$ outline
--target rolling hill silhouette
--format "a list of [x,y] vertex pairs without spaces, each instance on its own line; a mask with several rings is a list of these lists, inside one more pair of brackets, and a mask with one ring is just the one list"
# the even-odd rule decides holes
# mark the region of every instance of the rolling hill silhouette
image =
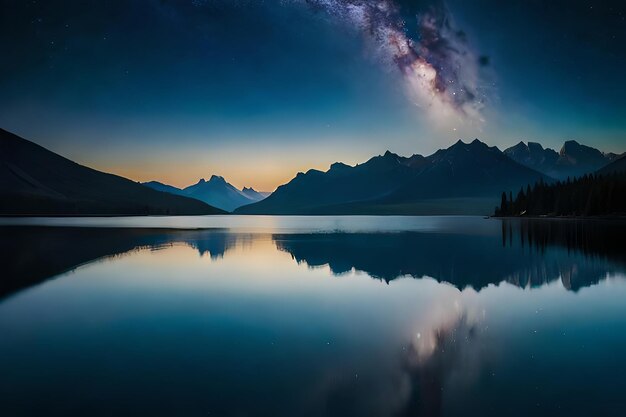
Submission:
[[199,201],[154,190],[119,176],[98,171],[75,163],[36,144],[4,130],[0,129],[0,195],[2,199],[0,214],[7,215],[146,215],[150,214],[171,215],[194,215],[223,213],[223,211]]

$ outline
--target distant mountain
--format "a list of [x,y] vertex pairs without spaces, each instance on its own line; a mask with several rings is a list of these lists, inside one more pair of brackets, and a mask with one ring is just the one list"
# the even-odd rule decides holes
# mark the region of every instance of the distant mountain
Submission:
[[568,171],[575,176],[583,175],[597,170],[608,164],[611,160],[611,157],[607,156],[597,149],[584,145],[582,145],[575,141],[571,140],[565,142],[559,153],[559,159],[556,164],[564,169],[564,171]]
[[227,211],[232,211],[236,208],[254,202],[239,190],[226,181],[223,177],[214,175],[206,182],[203,178],[196,184],[186,188],[183,191],[186,195],[208,203]]
[[156,181],[151,181],[149,182],[145,182],[141,184],[143,185],[158,191],[170,193],[172,194],[183,195],[183,191],[179,188]]
[[267,197],[272,193],[268,192],[261,192],[257,191],[252,188],[244,187],[241,191],[244,195],[251,199],[255,201],[259,201]]
[[143,183],[143,185],[157,190],[190,197],[201,201],[226,211],[232,211],[241,206],[254,203],[265,198],[263,194],[251,188],[246,188],[239,190],[220,176],[213,175],[208,181],[201,179],[195,184],[185,188],[181,189],[155,181]]
[[440,150],[428,157],[416,155],[407,158],[389,152],[353,167],[340,163],[333,164],[327,172],[311,170],[305,174],[300,173],[290,182],[278,188],[271,196],[260,202],[240,208],[235,213],[265,214],[489,214],[499,201],[499,196],[503,189],[518,191],[520,187],[541,179],[550,180],[546,176],[517,163],[497,149],[476,140],[468,144],[461,141],[447,149]]
[[607,159],[608,160],[612,162],[623,157],[624,156],[626,156],[626,153],[617,154],[617,153],[610,152],[608,153],[603,153],[604,155]]
[[119,215],[170,214],[174,215],[209,214],[223,213],[222,211],[199,201],[153,190],[125,178],[101,172],[75,163],[38,145],[4,130],[0,129],[0,194],[2,201],[0,208],[0,214],[9,215]]
[[601,175],[613,174],[626,173],[626,154],[613,161],[598,171],[597,173]]
[[516,145],[505,150],[504,153],[517,162],[521,164],[541,172],[551,177],[558,179],[565,179],[569,176],[571,178],[594,172],[614,160],[619,155],[612,153],[605,154],[597,149],[584,145],[572,140],[565,142],[559,153],[549,148],[545,149],[538,143],[528,142],[528,144],[521,142]]
[[505,150],[504,153],[517,162],[521,164],[553,177],[557,178],[561,175],[555,167],[559,158],[559,153],[558,153],[552,149],[544,149],[541,144],[534,142],[529,142],[526,144],[520,141],[518,144]]

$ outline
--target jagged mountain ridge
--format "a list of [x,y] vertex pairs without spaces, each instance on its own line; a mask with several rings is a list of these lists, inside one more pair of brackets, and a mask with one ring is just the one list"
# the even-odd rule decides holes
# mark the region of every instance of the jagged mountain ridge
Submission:
[[572,178],[595,172],[620,156],[614,153],[604,153],[595,148],[580,144],[578,141],[570,140],[565,142],[558,153],[554,150],[549,148],[543,148],[543,146],[535,142],[528,142],[527,144],[522,141],[512,147],[505,149],[504,153],[518,163],[539,171],[551,177],[562,180],[568,177]]
[[300,173],[290,182],[280,187],[269,197],[261,202],[239,208],[236,212],[246,214],[486,214],[493,208],[503,190],[518,190],[521,186],[541,180],[550,181],[548,177],[518,163],[505,155],[495,147],[489,147],[477,139],[470,143],[459,141],[449,148],[440,150],[429,156],[416,155],[403,157],[387,151],[384,155],[374,157],[364,163],[353,167],[340,163],[333,164],[328,171],[310,170],[306,173]]

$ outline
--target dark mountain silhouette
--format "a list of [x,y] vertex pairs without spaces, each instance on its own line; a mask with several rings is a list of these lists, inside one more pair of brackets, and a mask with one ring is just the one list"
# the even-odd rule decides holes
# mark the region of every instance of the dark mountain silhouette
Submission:
[[182,189],[169,185],[156,181],[152,181],[148,182],[145,182],[141,184],[155,190],[163,192],[167,192],[173,194],[179,195],[183,195],[183,193]]
[[388,152],[382,156],[375,157],[363,164],[352,167],[339,163],[333,164],[327,172],[315,170],[309,170],[306,174],[300,173],[289,183],[280,187],[270,196],[261,202],[241,208],[237,212],[250,213],[260,212],[271,213],[289,213],[321,212],[324,208],[341,203],[369,200],[382,197],[395,188],[411,174],[411,168],[409,162],[422,157],[403,158]]
[[592,173],[606,165],[618,157],[618,155],[613,153],[603,153],[597,149],[584,145],[572,140],[565,142],[559,153],[549,148],[545,149],[538,143],[530,142],[527,144],[521,142],[514,146],[505,150],[505,154],[520,164],[527,166],[554,178],[564,180],[568,177],[572,178]]
[[595,171],[606,165],[611,161],[611,157],[604,154],[600,151],[594,148],[584,145],[582,145],[575,141],[571,140],[565,142],[559,153],[559,159],[556,164],[563,167],[564,171],[569,172],[571,176],[578,176]]
[[104,173],[75,163],[36,144],[0,129],[0,194],[2,198],[0,214],[11,215],[123,215],[169,214],[173,215],[192,214],[215,214],[223,211],[199,201],[153,190],[125,178],[111,174]]
[[353,167],[340,163],[333,164],[327,172],[311,170],[305,174],[300,173],[290,182],[278,188],[271,196],[260,202],[239,208],[236,213],[261,214],[488,214],[499,201],[493,197],[499,194],[503,187],[507,189],[517,189],[521,186],[547,177],[510,159],[495,147],[490,147],[476,139],[468,144],[459,141],[448,149],[440,150],[428,157],[417,155],[402,157],[388,151],[384,155],[375,157],[364,163]]
[[529,142],[526,144],[523,142],[519,142],[518,144],[505,150],[504,153],[517,162],[521,164],[536,170],[552,177],[557,178],[561,176],[561,174],[558,169],[555,168],[560,155],[552,149],[546,148],[545,150],[541,144],[534,142]]
[[602,175],[626,173],[626,155],[617,158],[609,164],[598,171],[597,174]]
[[161,191],[193,198],[201,201],[226,211],[232,211],[239,207],[259,201],[265,198],[263,194],[256,191],[251,188],[246,188],[239,190],[220,176],[212,175],[208,182],[203,178],[195,184],[185,188],[181,189],[155,181],[143,183],[146,186]]
[[537,172],[512,161],[495,147],[490,147],[476,139],[468,144],[459,141],[448,149],[438,151],[427,159],[428,163],[421,165],[419,174],[407,184],[397,190],[388,200],[407,200],[407,196],[416,199],[427,197],[481,197],[490,196],[492,191],[498,187],[511,188],[519,184],[527,183],[529,179],[539,180],[546,177]]

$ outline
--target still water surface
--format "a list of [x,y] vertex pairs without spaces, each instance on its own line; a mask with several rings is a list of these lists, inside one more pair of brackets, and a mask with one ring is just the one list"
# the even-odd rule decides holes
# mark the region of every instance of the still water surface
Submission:
[[626,223],[601,221],[503,220],[461,217],[226,217],[176,218],[4,219],[0,232],[0,254],[4,271],[0,286],[0,415],[5,416],[150,416],[566,416],[625,416],[626,408]]

